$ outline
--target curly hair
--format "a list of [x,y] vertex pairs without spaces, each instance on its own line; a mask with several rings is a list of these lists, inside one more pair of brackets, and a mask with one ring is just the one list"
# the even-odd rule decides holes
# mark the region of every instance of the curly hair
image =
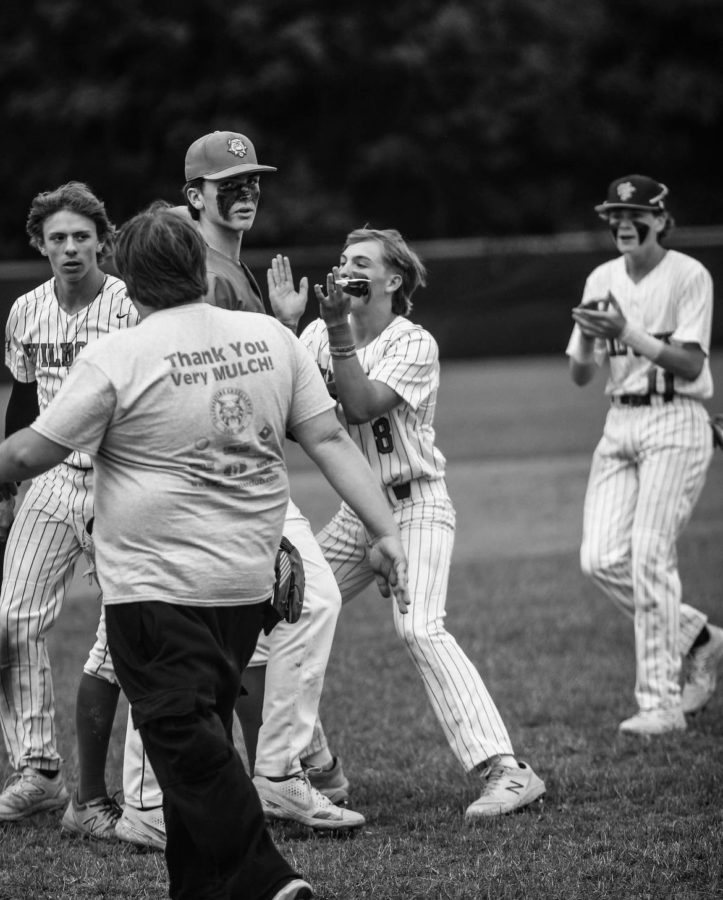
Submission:
[[116,231],[115,227],[108,217],[103,201],[98,198],[87,184],[76,181],[71,181],[53,190],[37,194],[31,204],[26,223],[26,231],[30,239],[30,245],[39,250],[43,247],[43,225],[46,219],[58,212],[67,210],[92,220],[95,224],[100,247],[97,253],[99,262],[111,255]]

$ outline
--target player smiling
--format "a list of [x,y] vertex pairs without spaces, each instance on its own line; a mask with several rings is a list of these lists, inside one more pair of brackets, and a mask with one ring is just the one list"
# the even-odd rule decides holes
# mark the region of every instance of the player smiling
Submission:
[[[701,493],[713,450],[708,415],[701,401],[711,397],[713,388],[708,358],[713,308],[712,280],[706,269],[697,261],[660,243],[673,223],[666,206],[668,188],[650,177],[632,174],[611,182],[606,200],[595,209],[608,224],[620,256],[596,268],[586,282],[581,305],[573,310],[574,328],[567,350],[572,378],[579,386],[589,383],[599,365],[609,362],[607,389],[611,402],[602,438],[594,453],[585,502],[581,559],[583,571],[635,621],[637,713],[619,724],[622,733],[650,736],[687,728],[684,713],[696,713],[708,702],[716,686],[716,667],[723,656],[723,630],[707,623],[706,615],[682,601],[675,544]],[[681,695],[681,657],[687,657],[687,669]]]

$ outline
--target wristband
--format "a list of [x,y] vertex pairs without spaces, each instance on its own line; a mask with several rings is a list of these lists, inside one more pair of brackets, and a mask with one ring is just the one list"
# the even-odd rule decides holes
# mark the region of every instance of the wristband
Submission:
[[349,322],[344,322],[335,325],[327,326],[327,330],[330,346],[335,347],[346,347],[355,343]]
[[355,345],[350,345],[345,347],[330,347],[330,356],[334,359],[341,359],[356,357],[356,349]]
[[653,362],[657,362],[666,345],[660,340],[648,334],[641,329],[627,323],[620,335],[620,340],[634,351]]

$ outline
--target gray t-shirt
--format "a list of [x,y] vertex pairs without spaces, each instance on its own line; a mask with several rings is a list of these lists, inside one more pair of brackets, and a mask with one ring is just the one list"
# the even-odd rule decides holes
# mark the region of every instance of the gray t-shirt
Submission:
[[46,438],[92,455],[95,472],[95,538],[97,571],[105,603],[161,601],[190,605],[232,605],[260,602],[271,595],[275,560],[288,499],[288,481],[284,453],[285,431],[335,406],[311,357],[289,330],[267,315],[248,313],[243,316],[199,302],[152,313],[135,328],[109,335],[85,349],[55,399],[31,427]]

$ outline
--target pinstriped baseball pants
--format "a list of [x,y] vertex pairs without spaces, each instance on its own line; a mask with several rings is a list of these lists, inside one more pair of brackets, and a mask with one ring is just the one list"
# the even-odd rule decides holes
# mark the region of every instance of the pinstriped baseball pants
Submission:
[[[392,600],[395,630],[406,646],[422,679],[427,695],[449,745],[465,770],[470,771],[494,755],[514,753],[509,736],[498,710],[478,672],[444,624],[449,573],[454,540],[455,512],[443,482],[412,482],[411,498],[395,502],[390,490],[390,499],[409,565],[409,590],[411,604],[407,615],[401,615]],[[366,534],[358,517],[344,503],[339,511],[316,537],[339,585],[344,603],[350,600],[375,580],[366,560]],[[323,731],[318,727],[314,740],[304,756],[324,745]]]
[[612,601],[634,618],[636,665],[635,697],[641,711],[679,705],[682,660],[708,618],[694,607],[681,602],[682,590],[677,565],[676,540],[689,519],[702,490],[713,449],[707,410],[697,401],[677,397],[667,405],[657,398],[647,407],[612,406],[607,415],[603,436],[594,452],[585,501],[581,558],[582,569]]
[[[93,514],[92,470],[78,469],[62,464],[33,480],[19,509],[8,538],[5,561],[5,573],[0,601],[0,721],[10,760],[16,769],[29,765],[50,770],[59,769],[62,762],[56,746],[53,687],[46,636],[60,612],[78,560],[87,541],[86,527]],[[95,674],[114,682],[112,665],[107,654]]]

